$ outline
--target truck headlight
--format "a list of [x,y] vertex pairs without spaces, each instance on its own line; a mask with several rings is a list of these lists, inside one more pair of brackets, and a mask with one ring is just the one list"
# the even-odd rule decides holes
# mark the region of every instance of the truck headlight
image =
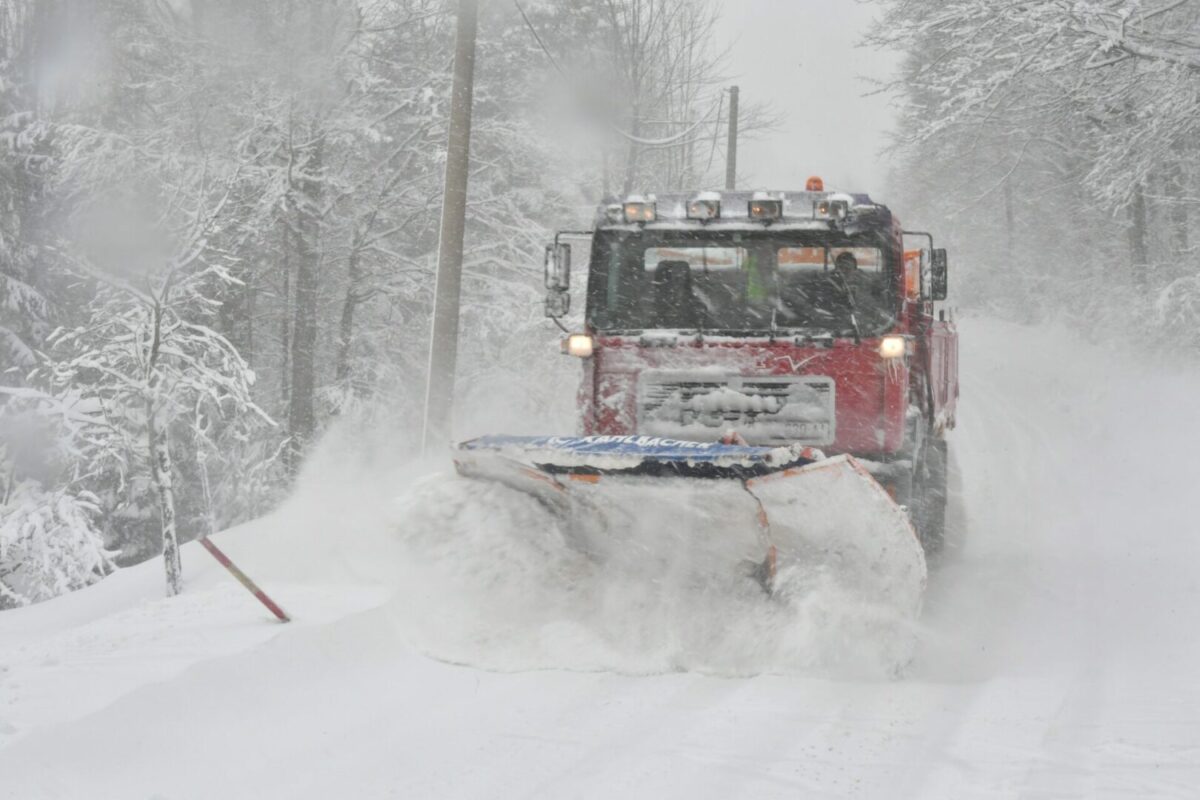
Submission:
[[881,357],[887,359],[901,358],[907,353],[907,340],[902,336],[884,336],[880,343],[879,352]]
[[562,353],[579,358],[588,358],[593,355],[595,346],[594,339],[591,335],[585,334],[571,334],[562,342]]

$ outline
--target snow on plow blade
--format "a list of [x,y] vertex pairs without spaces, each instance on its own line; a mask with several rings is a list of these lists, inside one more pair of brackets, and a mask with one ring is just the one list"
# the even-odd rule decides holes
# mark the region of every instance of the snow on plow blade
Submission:
[[923,552],[906,514],[859,463],[849,456],[826,458],[818,451],[798,446],[774,448],[679,441],[645,436],[545,437],[490,436],[461,443],[454,454],[456,469],[465,477],[495,481],[533,496],[556,516],[568,545],[599,561],[645,572],[652,578],[674,573],[684,562],[708,574],[742,574],[755,579],[769,592],[787,591],[789,577],[800,583],[832,575],[868,601],[918,611],[927,575]]

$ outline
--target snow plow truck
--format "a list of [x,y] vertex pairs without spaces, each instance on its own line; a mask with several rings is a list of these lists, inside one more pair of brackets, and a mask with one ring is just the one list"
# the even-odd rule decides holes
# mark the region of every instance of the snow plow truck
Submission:
[[[836,569],[848,580],[892,596],[877,599],[919,605],[926,578],[926,556],[942,547],[945,525],[948,431],[954,427],[957,395],[957,331],[947,309],[947,257],[927,233],[905,231],[890,210],[865,195],[829,191],[814,177],[804,191],[760,192],[733,191],[632,196],[600,205],[591,231],[561,231],[545,252],[546,313],[563,329],[562,352],[582,361],[578,435],[537,437],[488,436],[459,444],[455,467],[463,476],[500,482],[532,495],[554,513],[571,544],[599,560],[631,548],[668,565],[680,553],[700,554],[744,573],[773,594],[787,569]],[[571,239],[590,241],[582,330],[573,333],[561,322],[571,309]]]

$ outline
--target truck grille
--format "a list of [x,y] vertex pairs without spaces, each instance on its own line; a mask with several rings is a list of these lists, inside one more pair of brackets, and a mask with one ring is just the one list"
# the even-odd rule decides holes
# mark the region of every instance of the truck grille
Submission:
[[753,377],[671,372],[645,372],[641,377],[638,387],[639,433],[702,441],[717,440],[728,430],[735,430],[753,444],[801,443],[815,445],[831,445],[836,435],[835,384],[831,378],[820,376]]

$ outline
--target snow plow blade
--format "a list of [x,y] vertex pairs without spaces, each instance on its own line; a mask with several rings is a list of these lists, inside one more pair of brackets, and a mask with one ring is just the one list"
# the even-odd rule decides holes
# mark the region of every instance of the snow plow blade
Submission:
[[772,448],[681,441],[642,436],[545,437],[489,436],[461,443],[453,456],[458,473],[465,477],[498,482],[534,497],[557,518],[567,543],[592,558],[647,571],[651,578],[672,573],[684,561],[706,575],[741,573],[757,581],[770,594],[785,592],[808,581],[832,578],[872,602],[919,611],[926,578],[925,557],[907,514],[852,456],[825,457],[817,450],[799,446]]

